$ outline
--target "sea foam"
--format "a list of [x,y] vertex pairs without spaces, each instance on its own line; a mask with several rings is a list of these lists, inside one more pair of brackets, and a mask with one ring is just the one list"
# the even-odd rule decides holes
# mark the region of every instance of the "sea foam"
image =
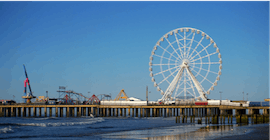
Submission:
[[1,129],[0,130],[0,134],[3,133],[7,133],[14,132],[14,131],[11,126],[7,126],[9,127],[5,127]]
[[17,125],[26,126],[38,126],[43,127],[54,126],[52,127],[57,126],[66,126],[81,125],[87,125],[99,122],[103,122],[105,120],[102,118],[91,118],[87,119],[83,120],[85,121],[77,122],[73,121],[75,122],[51,122],[45,123],[47,122],[43,123],[17,123]]

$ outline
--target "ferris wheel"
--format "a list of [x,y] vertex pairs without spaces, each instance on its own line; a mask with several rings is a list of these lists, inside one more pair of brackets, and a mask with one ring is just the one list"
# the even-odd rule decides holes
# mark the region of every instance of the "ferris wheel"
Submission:
[[199,100],[206,101],[207,99],[206,94],[210,94],[210,91],[213,90],[220,78],[222,66],[222,61],[220,51],[213,39],[203,31],[193,28],[187,27],[183,27],[171,31],[162,36],[157,42],[153,49],[151,53],[149,65],[150,76],[152,77],[152,81],[157,89],[162,95],[161,101],[169,101],[178,99],[181,100]]

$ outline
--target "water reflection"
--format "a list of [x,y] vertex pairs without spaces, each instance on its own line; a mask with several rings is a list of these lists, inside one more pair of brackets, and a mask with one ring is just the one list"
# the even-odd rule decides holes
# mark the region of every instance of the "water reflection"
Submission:
[[197,140],[197,139],[201,140],[205,140],[211,138],[216,138],[224,136],[236,135],[245,133],[247,128],[243,129],[237,128],[237,125],[196,125],[192,124],[194,125],[184,125],[168,127],[149,129],[137,130],[112,133],[103,135],[102,138],[117,139],[138,139],[159,140],[177,140],[181,139],[188,140]]
[[[200,140],[213,139],[225,136],[238,135],[243,134],[249,131],[250,128],[246,127],[238,127],[238,123],[237,125],[235,119],[233,119],[233,124],[228,124],[225,122],[227,124],[208,124],[202,123],[204,124],[186,123],[179,123],[175,124],[175,126],[164,127],[154,128],[147,128],[117,132],[102,134],[101,137],[105,139],[139,139],[160,140],[179,140],[177,139],[192,140],[198,139]],[[241,124],[241,126],[247,125],[249,126],[252,124]],[[173,118],[165,118],[168,119],[172,119],[173,121]],[[201,119],[204,121],[204,118]]]
[[176,135],[170,135],[162,136],[148,137],[144,139],[153,140],[181,140],[179,139],[188,140],[205,140],[211,138],[217,138],[223,136],[228,136],[238,134],[242,134],[246,132],[248,130],[244,129],[242,131],[238,131],[241,129],[234,129],[237,128],[237,125],[221,125],[211,126],[207,125],[206,127],[201,128],[196,131],[185,133],[180,134]]

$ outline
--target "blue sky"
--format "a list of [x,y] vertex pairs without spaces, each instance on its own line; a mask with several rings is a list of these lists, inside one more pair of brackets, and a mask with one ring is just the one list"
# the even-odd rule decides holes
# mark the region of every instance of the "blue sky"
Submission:
[[25,63],[34,96],[44,96],[48,90],[50,97],[58,97],[57,91],[59,86],[65,86],[70,89],[88,96],[87,91],[97,95],[111,93],[113,99],[123,88],[128,96],[145,99],[145,92],[147,84],[149,89],[149,99],[154,101],[162,97],[153,85],[149,73],[149,58],[154,45],[164,34],[174,29],[182,27],[192,27],[203,31],[212,37],[218,45],[222,55],[223,67],[220,81],[212,93],[208,97],[214,99],[220,99],[219,91],[223,92],[222,99],[240,100],[244,98],[242,92],[248,93],[249,100],[260,101],[269,97],[269,2],[263,2],[0,2],[0,15],[1,19],[0,28],[0,48],[0,99],[12,99],[15,95],[15,100],[20,101],[24,91],[23,82],[25,78],[23,66]]

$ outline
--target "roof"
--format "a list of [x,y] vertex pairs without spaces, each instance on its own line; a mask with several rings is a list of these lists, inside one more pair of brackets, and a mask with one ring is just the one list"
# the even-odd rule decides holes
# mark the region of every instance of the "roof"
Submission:
[[142,101],[140,99],[132,97],[130,97],[129,100],[132,101],[130,100],[137,101]]

